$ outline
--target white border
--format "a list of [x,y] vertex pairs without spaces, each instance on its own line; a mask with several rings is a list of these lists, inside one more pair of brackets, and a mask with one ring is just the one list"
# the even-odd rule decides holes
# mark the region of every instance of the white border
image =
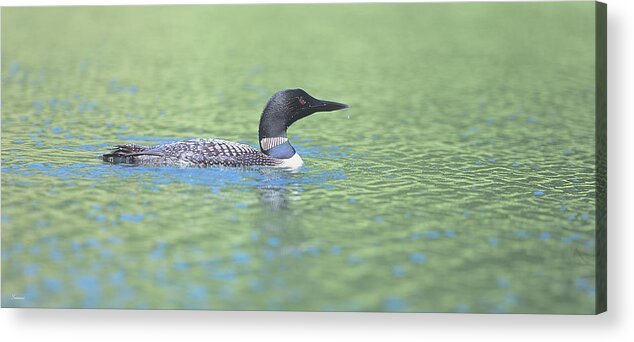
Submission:
[[[4,341],[39,340],[45,341],[68,340],[112,341],[121,338],[153,341],[193,340],[290,341],[426,341],[576,341],[629,341],[634,335],[632,266],[634,248],[628,245],[634,241],[632,232],[634,225],[631,196],[634,171],[632,164],[634,109],[630,100],[634,92],[632,68],[634,32],[631,0],[607,0],[609,45],[608,69],[609,113],[608,181],[609,187],[608,201],[609,209],[608,224],[609,300],[608,313],[598,316],[492,315],[340,313],[240,312],[182,311],[0,309],[0,332]],[[63,1],[3,0],[2,6],[61,5],[173,4],[178,1],[135,0],[121,1]],[[295,1],[215,1],[223,3],[299,2]],[[196,4],[213,2],[189,0],[181,3]]]

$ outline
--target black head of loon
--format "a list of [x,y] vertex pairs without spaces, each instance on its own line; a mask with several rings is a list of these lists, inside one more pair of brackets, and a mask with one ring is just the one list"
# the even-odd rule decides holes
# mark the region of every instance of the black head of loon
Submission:
[[287,130],[294,122],[317,112],[333,111],[343,109],[348,107],[348,105],[336,102],[320,100],[313,97],[301,89],[288,89],[277,92],[273,95],[266,105],[261,116],[259,127],[259,139],[261,151],[270,156],[276,158],[289,158],[295,154],[294,148],[288,143],[287,134]]

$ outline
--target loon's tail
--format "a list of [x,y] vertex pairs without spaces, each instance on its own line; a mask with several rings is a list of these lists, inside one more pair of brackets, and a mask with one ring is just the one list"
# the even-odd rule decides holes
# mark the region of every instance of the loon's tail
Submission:
[[123,145],[117,145],[113,148],[111,152],[103,155],[103,161],[114,164],[135,164],[135,156],[142,154],[150,148],[142,145],[132,144],[125,144]]

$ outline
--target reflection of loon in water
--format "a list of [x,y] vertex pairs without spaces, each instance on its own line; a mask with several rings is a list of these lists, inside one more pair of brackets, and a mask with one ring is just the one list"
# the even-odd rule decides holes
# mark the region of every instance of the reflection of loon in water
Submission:
[[271,166],[295,169],[301,167],[304,162],[287,139],[287,128],[296,121],[317,112],[332,111],[347,108],[345,104],[315,99],[302,89],[291,89],[278,92],[272,96],[266,105],[260,119],[259,130],[260,151],[248,145],[217,139],[194,139],[151,146],[145,146],[134,144],[117,145],[112,152],[103,155],[103,160],[113,164],[128,164],[152,166],[200,167],[217,166],[242,167],[253,166]]
[[290,209],[288,208],[289,197],[287,191],[284,187],[270,186],[263,186],[259,188],[260,195],[259,197],[261,201],[267,205],[270,210],[275,211]]

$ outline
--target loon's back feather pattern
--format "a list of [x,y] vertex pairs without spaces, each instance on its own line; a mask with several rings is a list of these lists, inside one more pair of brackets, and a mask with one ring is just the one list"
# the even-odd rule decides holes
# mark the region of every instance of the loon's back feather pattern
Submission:
[[130,164],[150,166],[157,166],[206,167],[213,165],[217,165],[234,167],[254,165],[274,166],[281,163],[277,160],[267,156],[251,146],[219,139],[191,139],[188,140],[152,146],[146,146],[133,144],[117,145],[111,153],[103,155],[103,161],[115,164]]

